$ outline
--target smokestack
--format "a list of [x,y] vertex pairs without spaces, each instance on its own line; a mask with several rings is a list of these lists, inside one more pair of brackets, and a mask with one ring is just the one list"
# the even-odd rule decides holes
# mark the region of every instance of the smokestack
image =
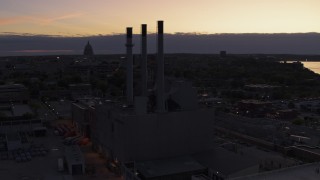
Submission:
[[129,105],[133,105],[133,54],[132,49],[134,45],[133,46],[132,39],[132,29],[131,27],[127,27],[126,32],[127,30],[126,41],[126,62],[126,90],[127,102]]
[[160,112],[165,112],[165,107],[164,88],[164,57],[163,38],[163,30],[164,24],[163,26],[163,21],[158,21],[158,25],[157,44],[157,75],[156,79],[157,89],[157,102],[156,100],[157,106],[157,111]]
[[142,90],[141,95],[143,96],[147,96],[147,76],[148,78],[147,71],[147,26],[146,24],[142,24],[141,27],[141,85],[142,83],[141,88]]

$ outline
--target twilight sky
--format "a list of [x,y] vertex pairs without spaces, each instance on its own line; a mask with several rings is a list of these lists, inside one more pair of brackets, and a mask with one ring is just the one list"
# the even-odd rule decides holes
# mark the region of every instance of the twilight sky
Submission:
[[157,20],[165,20],[165,32],[170,33],[181,32],[188,33],[193,32],[209,34],[220,33],[284,33],[307,32],[320,32],[320,13],[319,9],[320,5],[320,0],[207,0],[0,0],[0,34],[17,33],[22,33],[71,36],[86,36],[102,34],[113,34],[124,33],[125,27],[130,26],[134,27],[134,33],[139,33],[140,24],[147,23],[150,32],[155,32]]

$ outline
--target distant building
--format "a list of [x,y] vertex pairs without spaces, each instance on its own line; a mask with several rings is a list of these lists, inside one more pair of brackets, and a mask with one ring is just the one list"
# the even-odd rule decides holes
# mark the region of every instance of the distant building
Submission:
[[266,84],[248,84],[247,86],[246,84],[244,88],[247,90],[254,91],[271,91],[277,88],[279,88],[279,86],[270,85]]
[[22,102],[26,103],[29,99],[29,95],[28,90],[24,85],[20,84],[12,84],[10,85],[1,85],[0,88],[0,102]]
[[91,64],[91,67],[90,65],[86,63],[80,62],[81,63],[77,63],[70,65],[68,65],[66,69],[67,69],[68,72],[75,73],[79,75],[84,78],[88,76],[88,72],[89,74],[90,75],[99,75],[105,77],[110,75],[119,67],[119,63],[118,62],[102,63]]
[[225,58],[227,56],[227,52],[225,51],[220,51],[220,56],[221,58]]
[[269,112],[269,114],[273,113],[273,105],[271,102],[267,101],[249,100],[243,100],[239,102],[238,101],[237,110],[237,114],[241,114],[250,117],[265,117]]
[[32,73],[33,71],[33,69],[31,65],[27,64],[20,63],[22,64],[15,64],[13,67],[14,72],[27,73]]
[[298,112],[295,110],[289,109],[285,109],[287,110],[278,110],[276,113],[277,117],[284,120],[291,120],[297,117],[298,116]]
[[90,43],[88,42],[90,41],[88,41],[84,49],[84,55],[86,56],[90,56],[94,55],[93,49]]
[[71,92],[71,96],[73,99],[77,99],[79,98],[91,96],[91,84],[86,84],[83,83],[79,84],[71,84],[70,83],[69,88]]
[[29,105],[25,104],[15,104],[11,103],[13,104],[1,104],[0,107],[0,126],[7,125],[11,125],[11,122],[15,122],[14,125],[19,124],[18,122],[22,122],[21,121],[34,119],[36,115]]

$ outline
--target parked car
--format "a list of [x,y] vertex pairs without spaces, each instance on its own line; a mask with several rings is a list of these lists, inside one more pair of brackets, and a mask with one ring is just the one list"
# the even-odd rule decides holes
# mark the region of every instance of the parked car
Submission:
[[69,145],[73,143],[74,141],[75,140],[82,137],[80,136],[82,135],[77,135],[79,136],[75,136],[66,140],[63,142],[64,144]]
[[78,143],[82,138],[82,136],[80,136],[70,141],[70,145],[73,145]]

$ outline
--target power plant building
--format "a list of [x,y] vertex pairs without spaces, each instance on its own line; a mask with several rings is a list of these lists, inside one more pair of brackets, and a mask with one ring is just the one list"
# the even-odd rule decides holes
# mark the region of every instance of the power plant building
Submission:
[[158,21],[156,76],[155,85],[152,89],[148,89],[147,84],[148,75],[147,72],[147,47],[146,38],[147,26],[142,24],[141,51],[141,85],[142,89],[138,95],[134,94],[133,88],[132,28],[127,28],[126,53],[127,51],[126,66],[126,101],[98,100],[91,106],[87,103],[90,110],[86,120],[82,120],[82,124],[89,124],[90,137],[94,148],[104,155],[108,159],[122,167],[126,162],[135,162],[150,161],[160,159],[173,158],[183,156],[187,157],[193,154],[209,150],[212,144],[210,140],[214,135],[212,127],[214,118],[214,111],[207,109],[202,109],[198,108],[196,91],[189,82],[167,79],[164,76],[164,54],[163,39],[164,41],[163,21]]

